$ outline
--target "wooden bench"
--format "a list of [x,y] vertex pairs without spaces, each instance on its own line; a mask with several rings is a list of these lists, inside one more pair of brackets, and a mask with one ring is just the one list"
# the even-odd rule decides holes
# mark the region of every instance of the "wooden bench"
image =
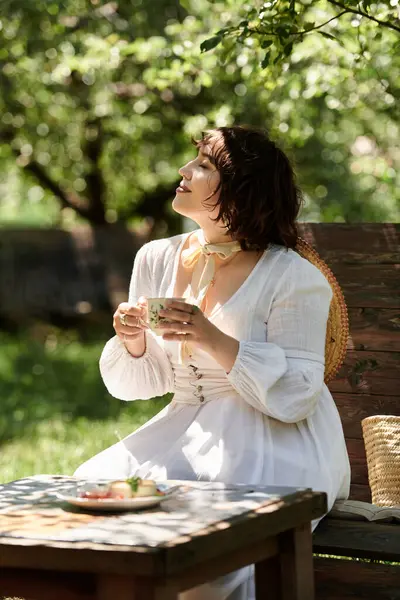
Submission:
[[[371,502],[367,468],[361,425],[361,419],[376,414],[400,415],[400,226],[393,224],[359,224],[355,225],[305,224],[301,228],[301,235],[314,246],[333,271],[345,294],[350,320],[350,337],[347,358],[337,377],[329,385],[342,419],[352,470],[350,499]],[[340,519],[329,516],[322,521],[314,534],[314,553],[355,558],[364,560],[344,560],[317,556],[315,560],[317,598],[327,600],[394,600],[400,598],[400,522],[368,522],[349,516]],[[391,561],[399,563],[394,565],[377,561]]]

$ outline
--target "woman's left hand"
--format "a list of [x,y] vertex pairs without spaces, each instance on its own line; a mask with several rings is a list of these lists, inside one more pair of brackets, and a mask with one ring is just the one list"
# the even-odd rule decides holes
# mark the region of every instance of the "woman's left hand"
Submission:
[[187,341],[196,345],[207,351],[217,345],[220,337],[224,335],[217,327],[212,324],[209,320],[197,306],[182,301],[174,300],[169,300],[166,309],[160,311],[160,316],[166,318],[171,323],[163,323],[159,325],[163,330],[163,339],[171,341]]
[[239,349],[239,342],[234,338],[229,336],[213,325],[197,306],[177,300],[168,300],[168,308],[160,311],[160,316],[167,318],[172,323],[162,323],[161,327],[165,332],[162,337],[166,340],[184,341],[185,340],[199,347],[210,355],[229,373],[235,362]]

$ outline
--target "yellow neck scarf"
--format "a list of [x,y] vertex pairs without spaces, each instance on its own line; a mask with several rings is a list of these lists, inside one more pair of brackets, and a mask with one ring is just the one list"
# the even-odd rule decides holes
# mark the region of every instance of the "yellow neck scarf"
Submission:
[[[191,303],[196,305],[200,308],[202,308],[206,295],[213,280],[215,273],[215,253],[220,259],[225,260],[229,258],[235,253],[241,250],[240,243],[236,241],[219,243],[214,244],[206,242],[202,230],[199,230],[198,235],[200,246],[194,249],[189,248],[182,252],[182,262],[184,266],[189,268],[194,266],[190,287],[190,297],[185,299]],[[186,360],[191,358],[192,351],[188,342],[184,341],[180,345],[180,363],[183,364]]]

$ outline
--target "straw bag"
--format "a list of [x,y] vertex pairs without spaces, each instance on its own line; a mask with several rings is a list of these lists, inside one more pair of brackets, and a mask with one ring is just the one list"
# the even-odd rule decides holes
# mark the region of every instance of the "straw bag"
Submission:
[[372,503],[381,506],[400,506],[400,416],[391,416],[378,415],[365,418],[362,422],[362,428],[365,445],[367,461],[369,482],[372,494]]

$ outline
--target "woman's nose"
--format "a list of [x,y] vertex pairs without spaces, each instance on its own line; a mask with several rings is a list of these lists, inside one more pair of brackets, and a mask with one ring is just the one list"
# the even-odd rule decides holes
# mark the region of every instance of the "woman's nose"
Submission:
[[184,178],[188,180],[191,178],[191,173],[190,166],[191,162],[188,163],[180,168],[178,172]]

